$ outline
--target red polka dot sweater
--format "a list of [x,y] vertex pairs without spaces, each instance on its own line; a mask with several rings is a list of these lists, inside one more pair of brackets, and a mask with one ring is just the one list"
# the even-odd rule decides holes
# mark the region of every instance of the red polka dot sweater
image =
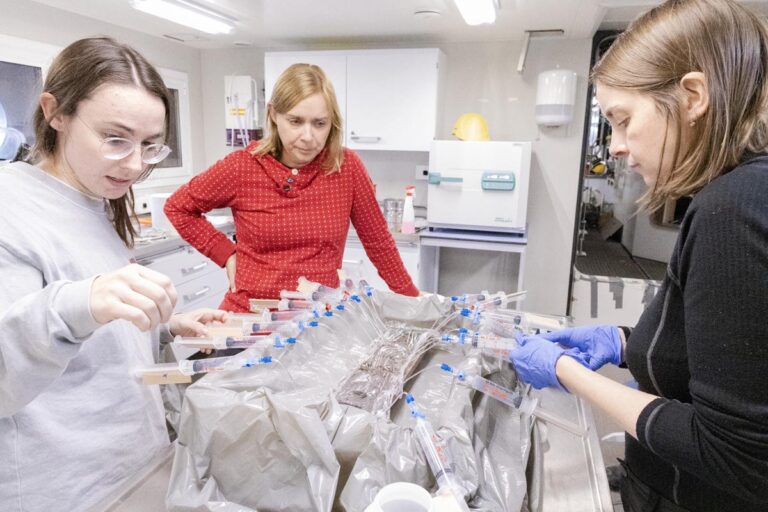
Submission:
[[[220,308],[232,311],[249,311],[248,298],[277,298],[281,289],[295,289],[299,275],[331,287],[338,286],[337,269],[341,267],[344,249],[351,220],[368,256],[391,289],[400,294],[416,296],[418,292],[403,264],[375,197],[373,184],[358,156],[352,150],[344,149],[344,160],[340,171],[328,174],[321,167],[325,153],[321,153],[313,162],[299,169],[290,169],[271,156],[256,156],[251,153],[258,143],[253,143],[247,148],[232,153],[178,189],[166,202],[165,213],[181,236],[195,248],[221,266],[236,252],[236,294],[228,291]],[[234,218],[237,244],[233,243],[202,216],[204,212],[229,206]]]

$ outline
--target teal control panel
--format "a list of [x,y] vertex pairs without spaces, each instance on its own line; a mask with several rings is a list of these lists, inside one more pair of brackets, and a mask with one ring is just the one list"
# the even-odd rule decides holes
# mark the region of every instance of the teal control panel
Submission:
[[490,190],[511,191],[515,190],[516,180],[514,172],[493,171],[487,171],[482,174],[481,186],[483,190]]

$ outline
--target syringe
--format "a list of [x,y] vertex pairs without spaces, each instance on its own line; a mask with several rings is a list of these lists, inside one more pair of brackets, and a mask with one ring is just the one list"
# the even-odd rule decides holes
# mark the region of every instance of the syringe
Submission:
[[568,318],[562,317],[536,314],[512,310],[495,310],[483,313],[483,319],[486,320],[486,325],[494,330],[506,336],[510,336],[511,332],[519,331],[525,334],[534,334],[542,331],[546,332],[559,330],[568,327]]
[[278,311],[292,310],[311,309],[317,307],[317,303],[313,301],[302,299],[281,299],[278,303]]
[[301,291],[281,290],[280,295],[280,299],[290,299],[305,300],[308,298],[308,294]]
[[258,322],[261,318],[259,315],[249,314],[228,313],[226,322],[220,323],[211,323],[205,327],[209,337],[225,337],[230,336],[237,337],[251,334],[251,326],[254,322]]
[[482,294],[464,294],[462,295],[455,295],[450,297],[451,302],[458,302],[461,304],[473,304],[477,302],[486,300],[486,295]]
[[561,428],[578,436],[586,436],[586,430],[578,425],[538,407],[538,400],[499,385],[478,375],[467,375],[462,371],[454,369],[450,365],[443,363],[440,368],[456,377],[457,381],[491,397],[507,405],[519,410],[522,414],[531,415],[541,420]]
[[321,284],[310,281],[303,276],[298,277],[298,284],[297,289],[305,293],[307,298],[316,301],[321,300],[327,302],[336,302],[342,299],[344,295],[343,291],[339,289],[335,289]]
[[297,321],[304,320],[308,320],[312,318],[320,318],[320,313],[315,309],[311,310],[297,310],[281,311],[265,312],[264,318],[268,322],[288,321],[292,320]]
[[236,337],[232,336],[222,337],[221,336],[209,338],[191,337],[183,337],[177,336],[174,340],[174,344],[187,347],[200,349],[209,348],[222,349],[239,348],[249,348],[269,338],[265,335],[262,336],[242,336]]
[[448,449],[444,442],[437,436],[431,424],[423,413],[417,408],[413,395],[409,393],[406,396],[406,403],[410,410],[412,416],[416,421],[415,433],[419,443],[426,456],[429,465],[435,477],[439,488],[446,488],[459,490],[458,495],[463,495],[463,490],[454,482],[455,468],[455,464],[451,459]]
[[272,356],[265,356],[258,358],[253,357],[243,358],[240,356],[233,356],[229,357],[222,357],[193,360],[183,360],[178,363],[180,372],[186,375],[205,373],[229,370],[240,368],[248,368],[259,365],[267,364],[272,362]]
[[445,363],[441,363],[440,368],[456,377],[457,381],[470,387],[514,408],[519,408],[523,398],[521,394],[517,392],[503,387],[493,382],[478,375],[466,375],[463,371],[457,370]]
[[461,345],[470,345],[474,348],[476,348],[502,359],[508,359],[510,350],[515,349],[518,345],[516,340],[512,338],[504,338],[492,335],[482,334],[478,332],[470,333],[468,329],[463,327],[458,329],[458,335],[447,334],[440,337],[441,341],[448,343],[455,343]]

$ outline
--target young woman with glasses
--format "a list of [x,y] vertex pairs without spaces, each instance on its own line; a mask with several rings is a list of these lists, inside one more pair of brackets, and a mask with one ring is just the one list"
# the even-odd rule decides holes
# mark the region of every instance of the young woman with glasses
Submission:
[[50,67],[34,119],[36,141],[29,163],[15,161],[0,170],[0,372],[0,511],[90,510],[118,489],[169,443],[162,401],[157,387],[143,386],[133,375],[133,369],[155,362],[161,337],[203,334],[206,323],[226,318],[224,312],[208,310],[172,316],[177,294],[168,277],[131,263],[134,235],[132,185],[146,177],[171,150],[164,144],[169,122],[169,95],[157,71],[136,51],[107,37],[77,40],[60,53]]

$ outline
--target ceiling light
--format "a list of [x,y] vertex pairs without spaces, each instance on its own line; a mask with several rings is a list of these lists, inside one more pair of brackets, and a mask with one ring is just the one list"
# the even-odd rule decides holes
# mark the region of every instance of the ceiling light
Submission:
[[491,24],[495,22],[497,5],[496,0],[454,0],[455,3],[465,22],[469,25]]
[[132,7],[149,14],[211,34],[229,34],[234,28],[234,19],[223,15],[188,0],[131,0]]

